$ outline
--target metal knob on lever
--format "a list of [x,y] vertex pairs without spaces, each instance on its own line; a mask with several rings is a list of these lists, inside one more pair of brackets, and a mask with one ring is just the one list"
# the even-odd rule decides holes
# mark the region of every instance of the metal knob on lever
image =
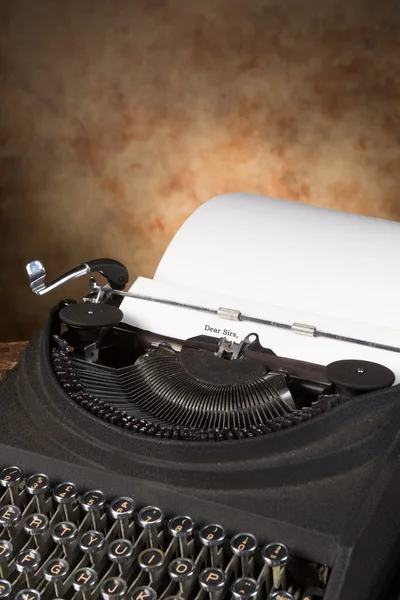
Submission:
[[46,271],[42,262],[38,260],[34,260],[26,265],[26,269],[29,278],[31,290],[38,295],[43,295],[72,280],[91,273],[99,273],[105,277],[112,288],[119,290],[123,290],[128,282],[129,276],[127,269],[122,263],[113,259],[105,258],[100,258],[84,263],[67,272],[48,284],[45,283],[46,275]]

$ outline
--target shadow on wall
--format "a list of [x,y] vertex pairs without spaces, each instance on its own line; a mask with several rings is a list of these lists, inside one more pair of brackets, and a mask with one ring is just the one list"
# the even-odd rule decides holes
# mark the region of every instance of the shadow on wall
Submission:
[[87,290],[82,280],[49,297],[37,298],[30,294],[23,266],[31,259],[42,259],[51,278],[83,261],[99,256],[111,256],[128,264],[132,280],[138,275],[152,276],[163,251],[180,225],[200,204],[220,193],[243,190],[392,219],[400,219],[399,187],[400,169],[400,5],[396,0],[377,4],[371,0],[294,2],[287,0],[203,0],[202,4],[180,0],[105,0],[61,3],[39,0],[33,3],[2,3],[0,10],[0,66],[2,77],[0,100],[1,300],[0,340],[28,339],[43,321],[47,309],[61,297],[79,295]]

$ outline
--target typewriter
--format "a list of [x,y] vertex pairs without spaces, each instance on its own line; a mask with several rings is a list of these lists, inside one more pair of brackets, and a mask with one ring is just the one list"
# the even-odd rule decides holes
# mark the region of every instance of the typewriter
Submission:
[[169,246],[153,279],[138,278],[129,289],[125,265],[113,259],[90,260],[47,284],[44,265],[36,260],[26,265],[31,289],[39,297],[76,278],[90,274],[88,285],[82,283],[82,298],[61,300],[50,312],[46,323],[27,347],[20,363],[0,385],[0,599],[37,600],[174,600],[398,600],[400,596],[399,567],[400,517],[400,392],[400,356],[396,268],[400,236],[399,224],[241,193],[220,196],[204,204],[188,219]]

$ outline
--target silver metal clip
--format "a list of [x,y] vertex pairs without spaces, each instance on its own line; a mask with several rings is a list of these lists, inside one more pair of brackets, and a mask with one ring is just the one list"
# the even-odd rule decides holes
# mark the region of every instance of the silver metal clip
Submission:
[[229,320],[237,321],[241,320],[240,319],[241,312],[238,310],[221,307],[219,307],[217,311],[217,315],[221,318]]
[[304,324],[298,323],[293,323],[291,327],[291,330],[295,333],[300,335],[304,335],[310,337],[314,337],[316,333],[316,327],[311,325]]

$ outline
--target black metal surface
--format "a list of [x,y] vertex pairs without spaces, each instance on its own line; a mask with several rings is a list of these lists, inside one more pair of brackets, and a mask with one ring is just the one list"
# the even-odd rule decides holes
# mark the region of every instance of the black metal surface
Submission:
[[21,363],[0,386],[0,460],[4,465],[16,463],[31,473],[39,470],[47,473],[56,482],[73,478],[81,489],[102,489],[110,496],[133,495],[141,507],[149,503],[163,507],[167,515],[190,514],[198,523],[217,522],[225,524],[229,535],[242,531],[255,532],[261,544],[276,540],[284,541],[295,557],[320,564],[328,564],[332,569],[323,600],[385,600],[398,561],[400,518],[397,500],[400,494],[400,421],[399,386],[359,396],[298,426],[266,435],[232,441],[196,442],[145,436],[116,427],[84,410],[63,390],[55,376],[50,356],[50,338],[57,328],[51,314],[49,322],[27,349]]

